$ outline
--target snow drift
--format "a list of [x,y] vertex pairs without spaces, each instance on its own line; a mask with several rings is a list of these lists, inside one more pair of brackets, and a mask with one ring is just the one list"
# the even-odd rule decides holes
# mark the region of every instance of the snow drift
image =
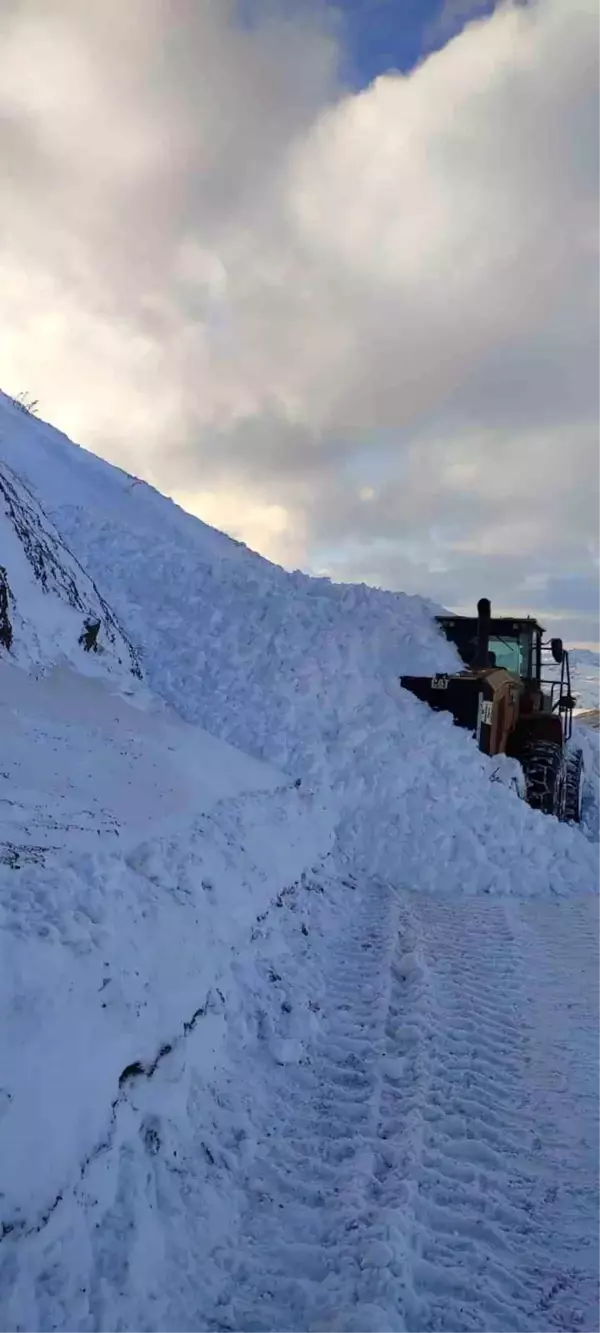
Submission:
[[[92,578],[44,510],[44,486],[14,470],[0,452],[0,613],[0,715],[2,739],[0,770],[0,1001],[4,1018],[0,1038],[0,1119],[5,1150],[0,1167],[0,1239],[17,1243],[43,1233],[65,1195],[83,1181],[114,1139],[130,1085],[192,1046],[203,1071],[219,1064],[226,1004],[232,992],[235,963],[257,918],[327,855],[333,842],[331,813],[286,775],[184,720],[144,686],[139,653],[104,593],[107,581]],[[41,482],[60,460],[51,453],[52,431],[39,455]],[[39,425],[21,413],[12,419],[26,431],[39,446]],[[13,1322],[26,1320],[28,1294],[20,1293]],[[7,1292],[0,1278],[3,1311]]]
[[[203,1073],[220,1063],[227,1004],[235,993],[235,966],[258,917],[325,857],[333,844],[330,813],[281,773],[183,721],[142,690],[123,696],[118,680],[83,677],[63,662],[62,641],[53,635],[44,645],[44,677],[28,674],[8,660],[0,660],[0,714],[2,737],[0,792],[0,1119],[4,1149],[0,1163],[0,1239],[20,1241],[43,1233],[61,1200],[78,1186],[114,1140],[130,1083],[151,1075],[163,1060],[185,1059],[190,1046]],[[50,668],[51,651],[59,653],[60,665]]]
[[[481,757],[469,736],[452,726],[449,716],[434,714],[398,686],[399,676],[454,668],[457,657],[432,620],[435,606],[421,599],[360,586],[345,586],[282,570],[192,518],[152,489],[79,449],[47,425],[23,416],[4,399],[3,454],[23,474],[86,569],[96,579],[142,654],[149,685],[185,718],[327,793],[335,809],[339,848],[358,872],[390,877],[408,887],[456,893],[568,894],[596,887],[596,853],[582,833],[530,810],[510,789],[510,765]],[[587,828],[593,820],[593,785],[587,786]]]

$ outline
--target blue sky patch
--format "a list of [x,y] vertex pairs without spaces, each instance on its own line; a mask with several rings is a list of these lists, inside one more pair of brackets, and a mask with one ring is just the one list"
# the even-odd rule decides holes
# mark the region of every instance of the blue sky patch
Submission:
[[238,11],[243,23],[252,25],[266,14],[279,14],[287,18],[303,14],[316,16],[320,20],[330,20],[339,37],[342,50],[341,75],[344,82],[355,88],[366,87],[377,76],[393,69],[407,73],[434,49],[438,49],[459,32],[469,20],[491,13],[495,7],[495,0],[336,0],[260,0],[238,0]]

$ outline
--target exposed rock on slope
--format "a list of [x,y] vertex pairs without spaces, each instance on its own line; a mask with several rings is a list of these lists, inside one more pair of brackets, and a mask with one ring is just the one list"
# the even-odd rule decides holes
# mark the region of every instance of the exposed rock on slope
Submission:
[[138,655],[95,584],[66,545],[25,483],[3,462],[0,471],[0,649],[22,665],[43,669],[68,661],[87,674],[133,677],[140,679],[142,674]]

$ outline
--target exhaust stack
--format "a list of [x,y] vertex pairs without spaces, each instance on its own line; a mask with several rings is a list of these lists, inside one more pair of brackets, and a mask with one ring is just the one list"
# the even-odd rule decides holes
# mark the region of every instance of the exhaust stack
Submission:
[[491,605],[489,599],[481,598],[477,605],[478,616],[477,637],[477,647],[475,657],[472,665],[474,669],[484,668],[489,665],[489,646],[491,611]]

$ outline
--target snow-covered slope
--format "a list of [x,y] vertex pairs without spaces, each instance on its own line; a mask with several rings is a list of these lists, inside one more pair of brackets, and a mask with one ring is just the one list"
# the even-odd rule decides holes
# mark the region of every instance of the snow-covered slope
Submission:
[[113,683],[81,676],[69,667],[58,666],[41,678],[29,675],[6,661],[0,661],[0,715],[3,740],[1,778],[3,797],[0,803],[0,863],[21,864],[34,860],[49,864],[49,852],[71,854],[78,850],[123,852],[150,835],[165,836],[187,816],[201,810],[206,813],[220,800],[246,790],[270,790],[280,785],[292,785],[283,775],[184,721],[146,693],[116,694]]
[[339,846],[357,871],[386,876],[411,887],[453,892],[565,893],[589,890],[596,882],[595,851],[578,830],[549,821],[524,805],[503,783],[508,768],[480,757],[471,738],[398,687],[401,672],[426,673],[455,665],[454,651],[434,626],[431,604],[417,598],[287,573],[195,520],[149,488],[72,445],[51,428],[24,416],[3,400],[2,451],[10,464],[22,471],[87,570],[99,583],[142,654],[149,685],[189,720],[329,793],[337,811]]
[[25,666],[44,669],[61,661],[74,665],[78,671],[119,679],[125,685],[131,687],[132,679],[141,680],[139,657],[92,580],[70,551],[21,477],[0,458],[0,653]]
[[[25,1239],[41,1233],[46,1244],[50,1218],[112,1144],[131,1084],[151,1073],[169,1056],[192,1049],[196,1076],[218,1067],[225,1029],[223,1014],[234,988],[234,972],[256,920],[328,855],[332,845],[332,817],[322,803],[281,772],[183,720],[143,684],[140,657],[96,581],[91,578],[44,510],[44,486],[33,487],[0,453],[0,612],[0,716],[2,741],[0,767],[0,1121],[3,1147],[0,1171],[0,1324],[45,1326],[41,1306],[29,1315],[33,1291],[24,1273],[15,1293],[3,1260],[9,1243],[14,1246],[8,1268],[17,1273]],[[42,478],[61,463],[43,450],[39,459]],[[285,1051],[285,1043],[273,1034],[273,1060]],[[228,549],[227,539],[214,535],[213,550]],[[94,504],[94,478],[86,502]]]

